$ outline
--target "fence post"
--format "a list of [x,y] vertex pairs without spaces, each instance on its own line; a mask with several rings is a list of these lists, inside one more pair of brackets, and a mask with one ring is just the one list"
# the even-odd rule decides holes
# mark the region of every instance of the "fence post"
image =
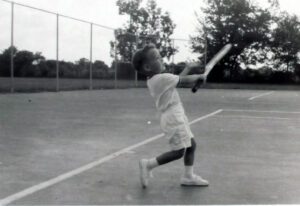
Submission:
[[56,90],[58,93],[59,89],[59,14],[55,15],[57,16],[56,29]]
[[[174,74],[175,68],[174,62],[175,60],[175,52],[172,56],[172,74]],[[172,44],[174,51],[175,49],[175,39],[172,39]]]
[[204,65],[206,68],[207,60],[207,45],[208,47],[207,42],[207,34],[205,31],[205,52],[204,61]]
[[[138,73],[135,69],[135,86],[138,87]],[[136,50],[138,50],[138,44],[139,40],[138,42],[139,38],[138,36],[135,36],[136,40]]]
[[117,55],[116,57],[117,53],[116,51],[115,54],[115,61],[114,59],[115,63],[114,65],[115,69],[115,73],[114,84],[114,88],[117,89],[117,73],[118,67],[117,63],[118,65],[117,60]]
[[92,90],[93,90],[93,68],[92,63],[93,59],[92,57],[93,53],[92,49],[93,51],[93,23],[91,23],[90,26],[90,69],[89,67],[90,73],[90,84],[89,89]]
[[15,92],[14,91],[14,2],[12,2],[11,5],[11,46],[10,51],[11,49],[10,65],[11,81],[11,93]]
[[138,87],[138,74],[136,70],[135,71],[135,87]]

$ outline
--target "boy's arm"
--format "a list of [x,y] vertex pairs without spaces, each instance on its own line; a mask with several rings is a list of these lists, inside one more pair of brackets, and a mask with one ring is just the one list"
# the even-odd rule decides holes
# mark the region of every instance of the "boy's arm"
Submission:
[[193,75],[184,75],[186,76],[179,75],[179,83],[182,84],[190,84],[194,83],[200,79],[203,80],[205,80],[206,77],[202,74],[195,74]]
[[200,79],[203,80],[205,79],[205,76],[202,74],[200,74],[188,75],[193,68],[199,67],[199,63],[195,62],[191,63],[189,63],[186,67],[179,75],[179,84],[190,84],[194,83]]
[[191,70],[197,67],[199,67],[199,63],[195,62],[191,63],[187,64],[187,65],[184,69],[179,75],[180,76],[184,76],[189,74]]

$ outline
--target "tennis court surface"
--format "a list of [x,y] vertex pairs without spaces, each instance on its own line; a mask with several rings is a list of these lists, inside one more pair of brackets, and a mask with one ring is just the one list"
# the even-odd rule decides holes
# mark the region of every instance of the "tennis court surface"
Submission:
[[300,104],[300,93],[296,91],[232,90],[202,89],[193,95],[188,89],[179,89],[198,147],[196,152],[195,171],[210,182],[210,187],[181,187],[179,182],[183,169],[183,161],[179,160],[156,169],[147,189],[142,189],[139,182],[138,162],[140,158],[152,157],[168,150],[167,141],[162,137],[157,114],[152,100],[147,89],[82,91],[51,93],[18,94],[0,94],[0,205],[12,204],[17,205],[100,205],[124,204],[128,205],[161,204],[283,204],[300,204]]

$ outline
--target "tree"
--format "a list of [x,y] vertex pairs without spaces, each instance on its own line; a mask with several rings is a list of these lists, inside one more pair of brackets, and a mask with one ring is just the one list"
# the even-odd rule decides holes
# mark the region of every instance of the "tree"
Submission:
[[[39,62],[45,60],[45,59],[40,52],[34,53],[26,50],[18,51],[16,47],[13,47],[13,51],[14,71],[14,76],[18,77],[31,76],[36,76],[38,75],[37,66]],[[1,67],[0,74],[2,76],[10,76],[11,64],[10,65],[11,57],[11,47],[8,47],[10,48],[4,50],[2,54],[0,56],[0,69]]]
[[[233,48],[228,56],[226,56],[212,73],[211,77],[218,81],[224,80],[224,75],[226,68],[230,68],[230,77],[239,71],[241,62],[245,62],[249,63],[249,60],[254,61],[259,61],[263,59],[263,56],[257,57],[256,52],[268,45],[271,37],[270,32],[270,27],[273,20],[269,8],[263,9],[259,7],[250,0],[207,0],[207,6],[201,9],[205,16],[204,18],[197,17],[198,21],[197,34],[191,38],[193,51],[199,53],[199,58],[203,58],[205,51],[205,45],[207,44],[208,49],[206,54],[208,59],[212,58],[226,43],[233,43]],[[270,1],[272,7],[277,6],[276,1]]]
[[103,78],[107,78],[109,75],[109,69],[108,65],[105,64],[105,62],[98,60],[96,60],[93,64],[93,75],[94,77]]
[[84,58],[80,58],[79,60],[75,62],[75,66],[77,70],[78,73],[77,74],[78,77],[88,77],[89,75],[89,69],[90,61],[88,59]]
[[[26,50],[18,51],[17,48],[13,47],[14,61],[14,77],[56,77],[56,68],[57,64],[56,60],[46,60],[42,53],[38,52],[34,53]],[[85,58],[81,58],[73,64],[73,62],[59,61],[59,77],[76,78],[74,77],[80,78],[89,76],[90,61]],[[5,49],[1,55],[0,53],[0,76],[9,77],[10,75],[11,46],[10,48]],[[103,77],[107,78],[110,74],[109,68],[103,61],[97,60],[93,63],[93,70],[96,77]]]
[[300,22],[299,18],[295,15],[290,15],[284,12],[280,14],[277,18],[272,40],[271,49],[274,54],[274,58],[276,62],[276,68],[285,68],[286,71],[293,71],[297,69],[297,64],[299,64],[300,56],[299,58],[300,50]]
[[[10,47],[6,49],[5,49],[1,55],[0,53],[0,76],[2,76],[6,77],[10,76],[11,71],[10,73],[11,68],[10,67],[11,51],[11,47]],[[12,47],[13,51],[14,57],[18,51],[16,47]]]
[[126,25],[122,28],[116,31],[116,42],[111,42],[111,47],[113,51],[112,55],[117,54],[117,56],[121,57],[123,61],[131,61],[132,56],[134,51],[138,48],[142,47],[145,42],[154,42],[159,49],[161,53],[162,57],[170,58],[177,50],[173,47],[171,38],[169,37],[172,35],[175,28],[175,25],[171,19],[168,12],[162,12],[161,8],[159,8],[154,0],[148,0],[148,1],[145,7],[141,7],[142,0],[118,0],[117,5],[119,8],[119,13],[122,15],[129,15],[129,20]]

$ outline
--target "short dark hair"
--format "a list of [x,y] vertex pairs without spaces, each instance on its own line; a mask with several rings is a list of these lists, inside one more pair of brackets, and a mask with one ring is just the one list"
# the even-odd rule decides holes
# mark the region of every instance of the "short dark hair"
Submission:
[[154,44],[150,43],[146,45],[141,49],[136,51],[133,56],[132,60],[132,64],[135,70],[139,72],[142,72],[143,70],[143,66],[147,58],[147,54],[149,50],[154,49],[157,47]]

